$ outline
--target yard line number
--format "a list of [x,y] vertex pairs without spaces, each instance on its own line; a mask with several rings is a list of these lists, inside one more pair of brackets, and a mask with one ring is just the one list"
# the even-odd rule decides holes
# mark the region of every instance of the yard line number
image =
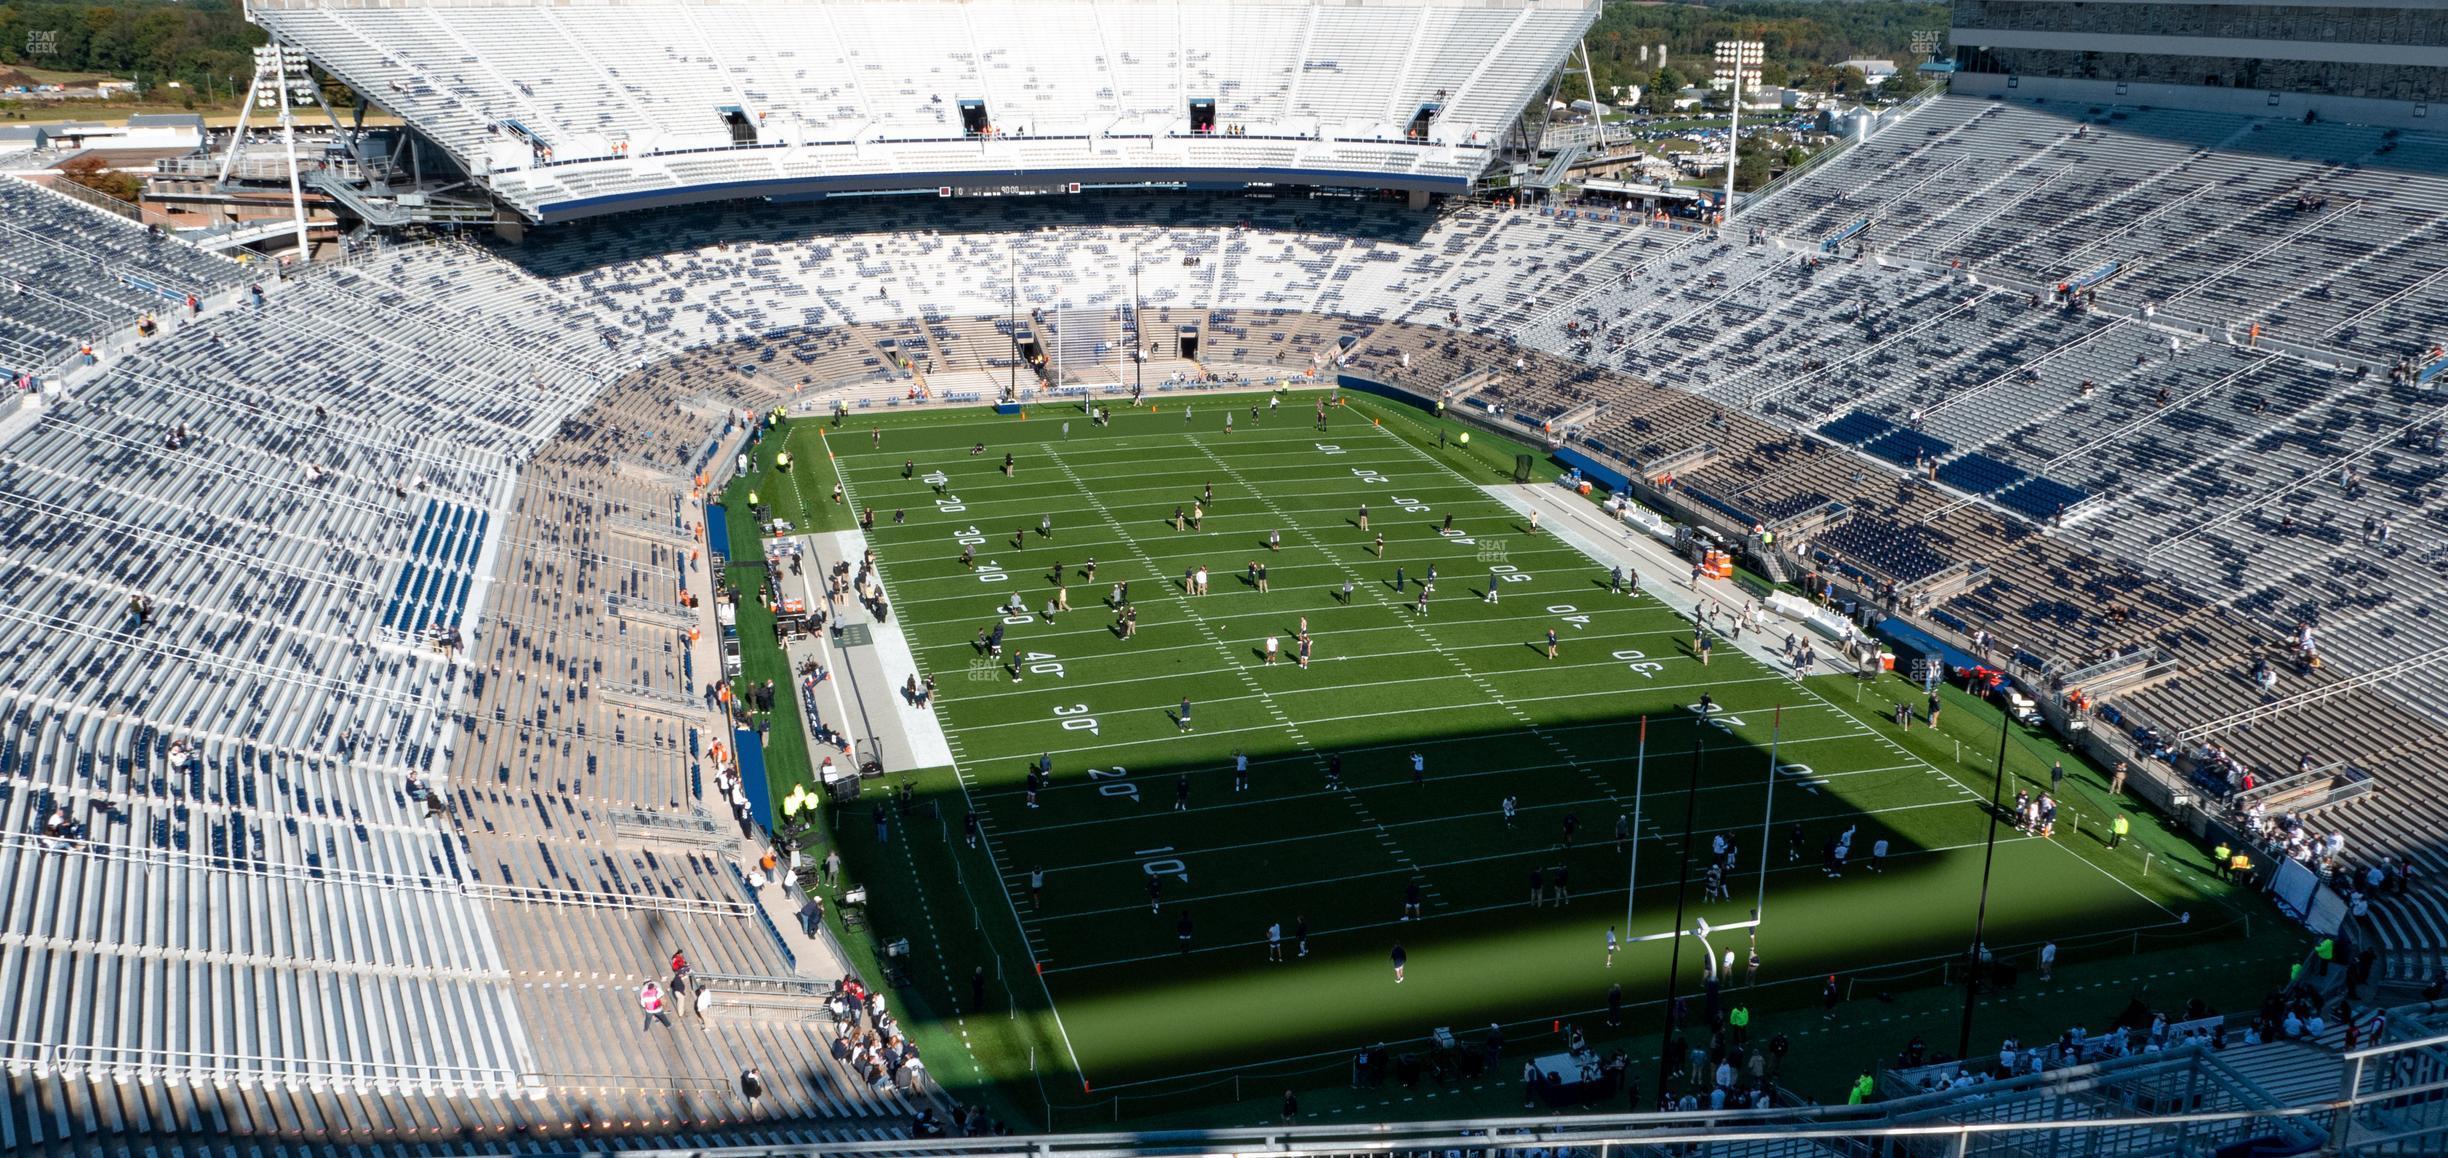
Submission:
[[1704,712],[1701,704],[1690,705],[1692,710],[1703,715],[1707,723],[1730,735],[1734,733],[1734,729],[1744,726],[1745,722],[1742,717],[1727,713],[1723,706],[1711,703]]
[[[1185,863],[1176,857],[1143,861],[1143,872],[1147,875],[1173,875],[1186,884],[1190,879]],[[1172,846],[1161,846],[1155,848],[1135,850],[1133,855],[1148,856],[1157,856],[1175,851]]]
[[1626,662],[1630,670],[1641,675],[1646,679],[1654,679],[1657,672],[1662,671],[1662,664],[1648,660],[1643,651],[1626,649],[1613,652],[1611,658]]
[[[940,513],[951,514],[965,512],[966,506],[955,496],[944,496],[933,499]],[[922,481],[932,487],[940,489],[948,484],[948,476],[939,470],[922,476]],[[977,533],[974,528],[970,528],[969,534]]]
[[[986,544],[986,537],[980,529],[973,525],[954,532],[952,536],[956,544],[970,549]],[[981,583],[1001,583],[1009,580],[1009,576],[1001,566],[990,563],[983,563],[975,565],[975,572]],[[952,500],[954,505],[946,506],[946,500],[939,499],[936,504],[947,514],[966,509]],[[1030,616],[1006,617],[1006,623],[1030,623]]]
[[1125,767],[1117,766],[1111,769],[1088,769],[1087,774],[1092,783],[1096,783],[1100,795],[1112,798],[1126,799],[1135,803],[1140,799],[1136,785],[1128,780],[1128,771]]
[[1075,704],[1070,706],[1056,706],[1052,708],[1053,715],[1059,718],[1061,725],[1065,730],[1084,731],[1092,735],[1099,735],[1099,723],[1096,718],[1087,714],[1091,710],[1084,704]]

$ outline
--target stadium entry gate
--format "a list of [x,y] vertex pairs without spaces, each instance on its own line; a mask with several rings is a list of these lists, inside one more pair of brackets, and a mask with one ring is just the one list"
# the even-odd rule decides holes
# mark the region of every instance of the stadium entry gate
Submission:
[[717,111],[730,135],[734,147],[748,147],[758,144],[758,125],[738,105],[720,106]]

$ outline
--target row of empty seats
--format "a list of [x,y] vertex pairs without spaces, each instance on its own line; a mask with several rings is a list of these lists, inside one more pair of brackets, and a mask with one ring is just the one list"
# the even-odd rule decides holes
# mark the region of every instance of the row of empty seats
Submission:
[[146,313],[168,316],[184,311],[189,294],[204,297],[242,282],[246,271],[239,264],[143,230],[38,185],[0,174],[0,367],[7,377],[45,373],[80,346],[133,326]]

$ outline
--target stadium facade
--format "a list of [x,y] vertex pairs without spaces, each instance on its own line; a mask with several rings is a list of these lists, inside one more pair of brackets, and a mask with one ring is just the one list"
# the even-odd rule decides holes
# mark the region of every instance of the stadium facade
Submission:
[[2260,3],[2232,0],[1960,0],[1953,7],[1954,92],[1982,95],[2149,105],[2260,116],[2315,117],[2377,125],[2418,127],[2433,123],[2432,103],[2448,94],[2448,5],[2438,0],[2376,0],[2366,3]]

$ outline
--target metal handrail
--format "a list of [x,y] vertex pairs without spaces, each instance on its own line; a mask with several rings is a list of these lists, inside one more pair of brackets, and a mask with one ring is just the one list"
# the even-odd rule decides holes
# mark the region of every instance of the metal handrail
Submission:
[[[1734,208],[1736,216],[1752,214],[1775,196],[1783,192],[1800,177],[1833,157],[1848,151],[1855,142],[1848,140],[1823,150],[1784,172],[1764,186],[1740,196]],[[1924,106],[1946,92],[1947,87],[1943,82],[1926,86],[1912,97],[1876,117],[1878,122],[1869,135],[1874,137],[1922,110]]]
[[105,845],[86,839],[68,839],[16,833],[0,834],[0,847],[24,849],[51,856],[84,856],[101,860],[173,869],[198,868],[210,871],[321,884],[352,885],[449,895],[462,891],[457,881],[441,878],[426,880],[407,874],[374,873],[363,870],[330,867],[308,868],[303,866],[249,861],[235,857]]
[[695,969],[690,975],[693,982],[718,991],[763,992],[776,995],[824,998],[832,995],[836,981],[790,976],[714,973]]
[[639,898],[599,892],[471,883],[463,889],[467,895],[480,899],[628,911],[677,913],[731,917],[744,916],[755,910],[748,903],[696,898]]
[[[2046,1130],[2063,1132],[2068,1152],[2113,1148],[2117,1131],[2146,1130],[2170,1139],[2264,1124],[2315,1137],[2331,1127],[2330,1116],[2448,1088],[2447,1082],[2369,1092],[2350,1086],[2343,1097],[2295,1105],[2154,1114],[2131,1108],[2099,1108],[2096,1116],[2038,1120],[2000,1117],[1971,1121],[1931,1119],[1931,1110],[1978,1105],[1957,1094],[1937,1093],[1885,1102],[1740,1111],[1450,1119],[1418,1122],[1355,1122],[1329,1125],[1220,1128],[1195,1131],[1119,1131],[1018,1137],[927,1139],[925,1147],[939,1153],[1119,1154],[1223,1151],[1298,1154],[1422,1152],[1455,1149],[1574,1147],[1595,1152],[1619,1146],[1668,1150],[1683,1146],[1730,1147],[1747,1142],[1853,1144],[1884,1139],[1902,1143],[1897,1152],[1965,1153],[2008,1142],[2007,1136]],[[814,1154],[816,1147],[749,1145],[736,1147],[632,1152],[650,1158],[759,1158]],[[912,1143],[905,1140],[825,1143],[824,1154],[845,1155],[903,1153]],[[2384,1060],[2427,1045],[2382,1047],[2374,1060]],[[2359,1078],[2366,1056],[2348,1054],[2348,1076]],[[2448,1124],[2425,1129],[2424,1136],[2448,1135]],[[2164,1069],[2156,1060],[2143,1068]]]
[[663,1092],[685,1092],[731,1094],[736,1092],[732,1084],[722,1079],[666,1075],[599,1074],[563,1072],[540,1073],[532,1072],[521,1075],[531,1089],[539,1082],[557,1089],[618,1089]]
[[36,1063],[58,1068],[134,1070],[148,1072],[196,1071],[233,1076],[249,1075],[279,1080],[412,1081],[446,1080],[463,1084],[488,1085],[510,1088],[523,1085],[522,1077],[514,1068],[355,1059],[303,1059],[266,1055],[91,1044],[47,1044]]
[[2259,720],[2322,702],[2413,670],[2436,665],[2448,658],[2448,647],[2443,647],[2288,697],[2177,731],[2176,738],[2187,741],[2202,739],[2221,730],[2250,724]]

